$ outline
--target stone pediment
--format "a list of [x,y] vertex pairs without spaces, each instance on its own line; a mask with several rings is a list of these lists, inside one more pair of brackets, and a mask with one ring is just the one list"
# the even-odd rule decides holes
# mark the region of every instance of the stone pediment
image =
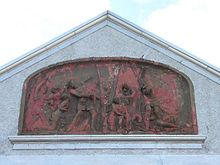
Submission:
[[[152,155],[164,156],[165,160],[169,154],[175,161],[177,154],[181,159],[187,157],[191,160],[193,154],[196,160],[204,157],[205,153],[208,158],[214,158],[213,154],[220,154],[219,130],[220,102],[219,98],[220,84],[219,70],[194,56],[107,10],[98,16],[11,62],[0,69],[0,87],[1,95],[0,108],[2,120],[0,142],[0,152],[4,155],[12,155],[21,162],[21,155],[37,157],[44,160],[49,155],[58,155],[57,160],[69,155],[74,162],[81,162],[87,155],[92,154],[88,160],[92,161],[102,154],[102,160],[109,160],[109,156],[121,154],[126,163],[131,163],[128,154],[136,160],[140,157],[142,162],[148,162]],[[114,163],[112,158],[108,163]],[[7,158],[1,160],[5,163]],[[47,160],[42,164],[48,164]],[[200,162],[204,164],[202,158]],[[59,164],[58,160],[55,164]]]

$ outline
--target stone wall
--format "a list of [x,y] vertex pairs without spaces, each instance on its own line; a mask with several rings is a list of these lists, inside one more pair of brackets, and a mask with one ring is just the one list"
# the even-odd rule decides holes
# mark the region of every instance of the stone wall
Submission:
[[[59,49],[54,53],[39,61],[37,56],[26,63],[27,64],[31,62],[34,64],[26,68],[24,63],[13,70],[20,69],[17,73],[0,82],[0,119],[1,123],[0,128],[0,155],[28,155],[49,154],[47,155],[56,154],[75,154],[92,155],[96,153],[99,154],[120,154],[124,155],[131,154],[181,154],[220,154],[220,124],[218,116],[220,116],[220,85],[191,68],[196,67],[192,65],[184,65],[184,58],[181,62],[176,59],[176,55],[163,48],[148,42],[146,43],[138,40],[139,36],[133,37],[127,36],[126,33],[121,33],[119,29],[105,26],[84,37],[68,46],[62,49],[59,48],[62,43],[53,49]],[[90,150],[85,151],[81,150],[21,150],[13,150],[12,145],[8,139],[8,136],[15,136],[18,132],[18,123],[23,83],[29,75],[38,70],[49,65],[64,61],[82,58],[93,57],[124,57],[141,58],[162,63],[170,66],[178,70],[188,76],[191,80],[193,84],[196,109],[198,123],[199,135],[203,135],[207,136],[203,149],[197,150],[174,150],[170,149],[164,150],[153,149],[147,150],[97,150],[94,151]],[[49,52],[49,51],[42,53],[44,54]]]

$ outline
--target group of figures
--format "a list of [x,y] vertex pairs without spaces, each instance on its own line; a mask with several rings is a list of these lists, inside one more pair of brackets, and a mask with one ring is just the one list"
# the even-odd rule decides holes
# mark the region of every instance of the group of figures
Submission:
[[[155,92],[156,86],[155,84],[159,84],[161,88],[165,89],[166,86],[161,86],[161,82],[155,82],[151,83],[147,78],[147,69],[143,67],[137,67],[125,65],[90,65],[74,66],[74,69],[69,66],[62,66],[69,69],[55,69],[48,71],[40,76],[38,75],[28,81],[27,89],[25,89],[28,94],[28,98],[29,102],[25,102],[24,111],[24,120],[22,130],[23,134],[107,134],[129,134],[146,133],[153,134],[174,132],[178,133],[187,129],[191,130],[193,124],[187,121],[180,126],[180,120],[178,103],[174,111],[168,109],[164,109],[163,103]],[[70,70],[72,77],[67,74],[67,70]],[[175,100],[175,95],[172,99]],[[60,77],[57,75],[64,75]],[[168,92],[172,90],[167,89]]]

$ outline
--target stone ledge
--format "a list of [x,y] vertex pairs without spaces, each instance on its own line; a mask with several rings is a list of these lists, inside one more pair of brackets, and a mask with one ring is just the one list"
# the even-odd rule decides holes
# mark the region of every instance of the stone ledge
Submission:
[[67,149],[71,150],[78,149],[84,149],[82,150],[91,149],[202,149],[206,138],[206,136],[196,135],[19,135],[17,136],[9,136],[8,138],[13,145],[13,149],[18,150],[30,150],[53,149],[51,150]]

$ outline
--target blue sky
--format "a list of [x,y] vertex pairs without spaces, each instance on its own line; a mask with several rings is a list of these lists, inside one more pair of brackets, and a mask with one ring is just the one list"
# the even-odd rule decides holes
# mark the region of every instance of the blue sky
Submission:
[[110,10],[128,20],[155,34],[160,37],[182,48],[196,56],[219,68],[220,68],[220,54],[218,49],[219,45],[220,31],[220,20],[219,18],[220,12],[219,8],[220,4],[220,0],[91,0],[33,0],[8,0],[0,2],[0,19],[1,23],[0,30],[0,65],[4,65],[4,64],[52,39],[61,34],[82,23],[107,10]]
[[177,1],[175,0],[111,0],[110,2],[111,10],[119,15],[140,26],[143,25],[144,22],[146,18],[147,17],[153,12],[156,10],[160,9],[165,8],[171,4],[173,4]]

